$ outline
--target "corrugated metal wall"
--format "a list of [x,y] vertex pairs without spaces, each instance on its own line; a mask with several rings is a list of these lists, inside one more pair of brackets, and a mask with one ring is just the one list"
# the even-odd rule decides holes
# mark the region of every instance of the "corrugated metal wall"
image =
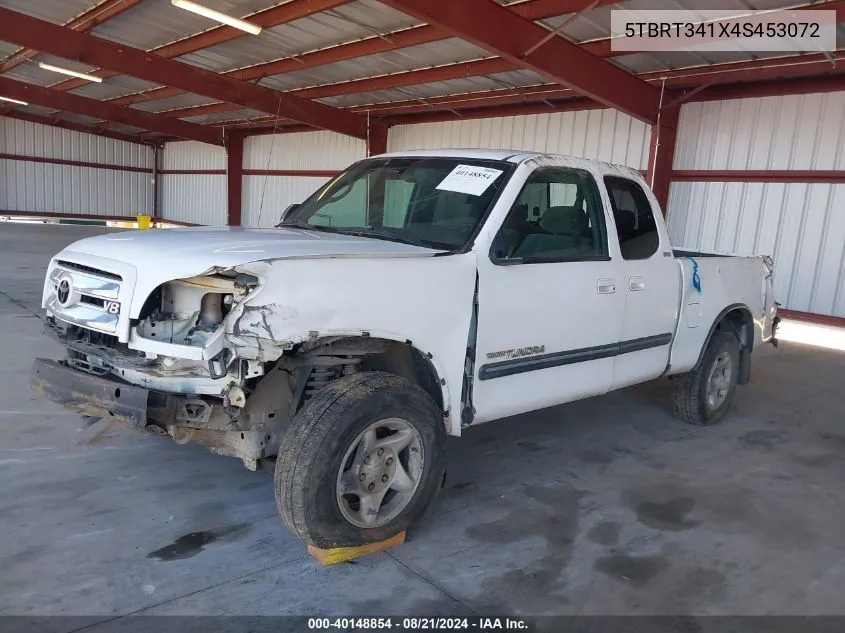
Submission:
[[[244,149],[244,169],[257,171],[288,170],[341,170],[366,156],[366,143],[362,140],[331,132],[321,131],[292,134],[265,135],[246,138]],[[277,222],[281,213],[289,204],[301,202],[327,181],[327,177],[321,176],[260,174],[244,176],[242,221],[245,226],[272,226]]]
[[[42,163],[2,158],[0,162],[0,210],[86,215],[129,216],[152,212],[153,189],[150,173],[80,166]],[[153,151],[150,147],[0,116],[0,153],[28,157],[66,160],[117,166],[153,169]]]
[[681,111],[675,155],[674,168],[688,170],[725,169],[739,170],[746,169],[764,170],[783,169],[845,169],[845,93],[830,93],[695,103],[685,104]]
[[[670,191],[668,222],[673,244],[693,249],[712,250],[743,255],[764,254],[773,256],[776,267],[775,289],[777,298],[787,309],[845,317],[845,195],[845,185],[792,182],[673,182]],[[682,108],[674,167],[678,170],[845,170],[845,92],[685,104]]]
[[299,133],[254,136],[246,139],[244,149],[244,168],[252,170],[340,170],[365,156],[366,146],[363,140],[327,131],[316,131]]
[[650,126],[615,110],[594,110],[588,111],[555,113],[397,126],[390,128],[388,140],[388,151],[448,147],[503,149],[518,149],[562,154],[603,160],[642,169],[647,168],[650,133]]
[[[227,161],[225,148],[192,141],[179,141],[165,144],[161,157],[160,194],[160,207],[159,216],[164,219],[214,226],[223,226],[227,224],[227,188],[225,171]],[[223,173],[209,174],[187,173],[167,173],[170,171],[184,172],[199,171],[215,171]]]
[[242,222],[244,226],[257,227],[267,227],[275,225],[279,220],[282,212],[291,204],[303,201],[330,178],[323,177],[277,176],[244,176]]

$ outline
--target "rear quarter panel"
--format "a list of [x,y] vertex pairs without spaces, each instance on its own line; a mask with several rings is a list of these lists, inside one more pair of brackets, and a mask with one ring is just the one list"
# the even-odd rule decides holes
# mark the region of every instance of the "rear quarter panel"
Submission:
[[[754,322],[754,347],[772,337],[772,321],[775,312],[770,268],[764,257],[693,256],[676,258],[682,278],[680,314],[671,354],[669,374],[684,373],[694,368],[714,326],[724,313],[733,307],[746,307],[750,312]],[[694,286],[693,277],[696,267],[700,281],[700,291]]]

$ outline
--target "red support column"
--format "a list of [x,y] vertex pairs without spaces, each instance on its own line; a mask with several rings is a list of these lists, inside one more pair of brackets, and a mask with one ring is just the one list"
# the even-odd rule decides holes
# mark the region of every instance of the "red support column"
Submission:
[[227,140],[227,192],[228,226],[241,226],[242,217],[243,160],[244,134],[243,132],[234,131],[229,133]]
[[371,122],[368,130],[367,147],[367,156],[372,156],[385,153],[387,152],[388,126],[382,121]]
[[669,194],[670,180],[673,164],[680,108],[679,104],[660,110],[658,122],[652,126],[649,154],[647,179],[661,208],[663,215],[667,216],[667,207]]

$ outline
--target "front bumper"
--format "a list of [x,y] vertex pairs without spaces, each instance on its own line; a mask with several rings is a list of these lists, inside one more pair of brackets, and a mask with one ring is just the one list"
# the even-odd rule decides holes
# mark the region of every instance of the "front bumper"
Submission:
[[170,436],[178,443],[194,442],[205,446],[214,452],[241,458],[248,469],[255,470],[259,467],[259,460],[276,454],[282,418],[262,419],[255,422],[241,419],[233,420],[226,415],[225,408],[197,397],[162,393],[129,384],[119,380],[92,375],[68,366],[62,362],[37,358],[33,366],[31,382],[33,390],[68,409],[83,415],[121,422],[132,428]]
[[33,365],[31,383],[33,390],[71,410],[84,415],[102,418],[113,418],[138,429],[143,429],[147,423],[147,410],[149,390],[119,381],[95,376],[69,367],[62,363],[51,360],[38,358]]

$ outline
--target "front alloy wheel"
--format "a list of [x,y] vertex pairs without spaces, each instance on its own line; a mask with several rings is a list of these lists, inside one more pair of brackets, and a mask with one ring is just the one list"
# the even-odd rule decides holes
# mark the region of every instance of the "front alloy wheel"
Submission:
[[275,486],[277,508],[288,527],[307,544],[321,548],[348,547],[380,542],[397,535],[423,514],[436,496],[444,477],[446,433],[441,410],[427,393],[404,378],[384,372],[362,372],[340,378],[320,390],[294,417],[282,443],[276,463]]
[[362,528],[380,527],[395,518],[409,503],[417,490],[423,470],[425,457],[420,433],[410,424],[399,417],[376,421],[359,434],[347,451],[337,478],[336,493],[338,504],[343,515],[350,523]]

